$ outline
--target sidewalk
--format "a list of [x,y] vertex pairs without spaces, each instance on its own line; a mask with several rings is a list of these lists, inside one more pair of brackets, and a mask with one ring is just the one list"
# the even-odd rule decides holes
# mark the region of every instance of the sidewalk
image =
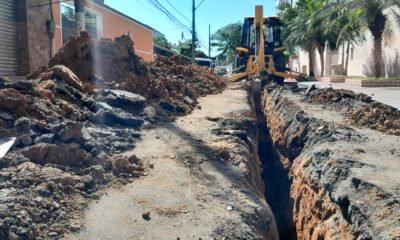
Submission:
[[351,90],[357,93],[363,93],[373,97],[372,99],[390,106],[400,109],[400,87],[382,87],[378,88],[374,87],[361,87],[344,83],[335,83],[313,82],[303,82],[298,85],[308,86],[314,84],[320,88],[326,88],[331,87],[335,89],[342,89]]

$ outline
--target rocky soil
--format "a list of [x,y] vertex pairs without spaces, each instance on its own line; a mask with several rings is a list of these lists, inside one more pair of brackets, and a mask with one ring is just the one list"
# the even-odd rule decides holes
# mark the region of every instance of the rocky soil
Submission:
[[[290,194],[291,199],[286,206],[292,212],[297,239],[400,239],[400,205],[399,201],[400,191],[399,161],[400,155],[398,148],[400,142],[400,137],[395,136],[399,129],[396,125],[386,126],[384,121],[397,120],[398,111],[378,103],[371,102],[368,97],[345,91],[328,90],[316,90],[307,93],[297,90],[291,91],[280,88],[266,87],[263,105],[271,137],[281,165],[290,173],[288,177],[291,181]],[[348,124],[354,122],[354,127]]]
[[249,103],[247,91],[241,90],[227,90],[220,94],[207,96],[199,99],[202,109],[196,109],[192,114],[180,117],[176,121],[145,131],[141,140],[130,154],[134,154],[151,166],[148,175],[121,188],[109,188],[99,201],[91,204],[85,215],[82,232],[69,235],[66,239],[113,239],[117,236],[122,239],[279,239],[274,217],[264,198],[259,159],[257,155],[257,128],[254,113]]
[[142,160],[133,155],[122,154],[133,148],[140,137],[142,128],[148,128],[155,124],[173,119],[179,115],[187,114],[198,106],[197,96],[219,92],[225,87],[224,82],[204,69],[189,65],[180,66],[166,59],[160,59],[154,63],[148,64],[134,54],[134,46],[130,37],[124,36],[113,41],[104,39],[93,43],[84,32],[80,38],[71,39],[51,61],[48,66],[29,76],[29,80],[10,81],[6,78],[0,78],[0,138],[17,137],[15,143],[11,150],[0,162],[0,239],[41,239],[58,238],[70,231],[78,231],[80,227],[79,221],[82,211],[90,200],[99,198],[101,188],[116,182],[125,183],[146,174]]
[[363,126],[383,132],[400,136],[400,110],[372,100],[371,97],[364,94],[357,94],[348,90],[337,90],[330,88],[324,88],[322,89],[315,89],[309,92],[303,100],[304,102],[311,103],[324,104],[324,106],[342,112],[346,115],[348,123],[359,126]]

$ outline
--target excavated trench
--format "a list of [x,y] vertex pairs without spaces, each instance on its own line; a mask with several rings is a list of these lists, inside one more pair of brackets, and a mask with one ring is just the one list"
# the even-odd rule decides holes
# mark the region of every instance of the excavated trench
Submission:
[[258,153],[263,169],[262,175],[265,187],[265,197],[273,212],[281,239],[400,239],[400,233],[400,207],[397,188],[398,174],[391,171],[398,161],[398,156],[390,149],[395,148],[400,141],[400,137],[384,135],[374,131],[349,127],[343,121],[343,116],[338,112],[327,110],[325,106],[310,105],[302,102],[304,95],[277,87],[265,89],[263,96],[254,97],[254,106],[257,117],[258,135]]
[[288,171],[279,159],[278,153],[276,151],[268,127],[268,122],[264,114],[260,96],[255,95],[253,105],[255,109],[258,132],[258,155],[262,165],[262,178],[264,182],[264,191],[266,200],[271,208],[279,231],[280,239],[291,240],[297,239],[295,226],[293,222],[293,204],[290,195],[291,182],[289,176]]

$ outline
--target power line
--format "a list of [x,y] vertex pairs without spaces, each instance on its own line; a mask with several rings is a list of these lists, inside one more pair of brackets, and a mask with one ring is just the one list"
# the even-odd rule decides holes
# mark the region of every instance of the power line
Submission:
[[155,14],[159,15],[159,14],[150,9],[144,5],[141,1],[142,0],[136,0],[141,6],[150,12]]
[[200,5],[199,3],[195,9],[197,10],[202,4],[205,0],[202,0],[200,3]]
[[188,18],[179,11],[169,0],[166,0],[166,1],[174,10],[178,12],[178,14],[179,14],[188,21],[191,22]]
[[185,31],[190,32],[191,32],[190,28],[188,27],[184,24],[178,19],[170,12],[157,0],[149,0],[150,3],[158,10],[165,14],[170,21],[175,25],[178,27],[179,27]]

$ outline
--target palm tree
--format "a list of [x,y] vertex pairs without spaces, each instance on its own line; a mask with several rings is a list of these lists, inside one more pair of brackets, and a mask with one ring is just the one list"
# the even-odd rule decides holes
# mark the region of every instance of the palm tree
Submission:
[[325,43],[328,39],[323,23],[324,19],[316,17],[317,15],[325,5],[326,0],[299,0],[294,8],[290,6],[285,6],[286,9],[283,9],[281,17],[285,27],[284,30],[284,34],[285,44],[289,46],[299,46],[307,51],[309,55],[309,75],[314,77],[315,73],[314,71],[315,61],[315,50],[317,50],[320,55],[321,65],[321,74],[324,74],[324,59],[323,55],[325,48]]
[[[327,36],[331,49],[337,50],[339,46],[343,46],[342,59],[343,72],[346,77],[348,73],[348,69],[350,50],[350,46],[351,46],[364,41],[365,40],[364,33],[364,28],[360,25],[358,20],[359,16],[359,12],[347,11],[337,11],[331,12],[321,11],[317,16],[325,20],[324,25]],[[346,53],[346,60],[345,57],[345,51]]]
[[320,56],[321,66],[321,75],[324,75],[325,61],[324,55],[325,47],[325,43],[331,39],[333,33],[325,31],[325,19],[318,16],[318,15],[328,1],[326,0],[301,0],[297,2],[295,7],[291,7],[290,5],[285,5],[281,6],[281,18],[284,24],[284,32],[283,36],[285,40],[285,45],[289,46],[289,49],[295,46],[299,46],[307,51],[309,56],[309,75],[314,77],[315,73],[314,71],[315,61],[315,50],[317,50]]
[[400,22],[400,14],[399,10],[400,6],[400,0],[330,0],[325,9],[324,10],[332,12],[340,12],[344,11],[351,12],[356,15],[359,26],[368,28],[372,35],[374,43],[373,50],[373,72],[375,77],[380,77],[383,75],[382,62],[383,64],[382,46],[383,36],[386,28],[389,24],[388,16],[392,15],[396,21],[397,26]]

